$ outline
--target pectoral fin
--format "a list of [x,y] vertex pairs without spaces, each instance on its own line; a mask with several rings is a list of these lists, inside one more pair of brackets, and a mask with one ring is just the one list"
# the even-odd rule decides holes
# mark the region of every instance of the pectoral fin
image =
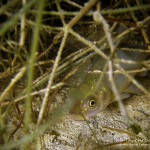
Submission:
[[130,96],[130,94],[124,93],[123,93],[120,95],[122,100],[125,99],[129,98]]
[[141,95],[142,93],[140,89],[137,89],[139,88],[135,85],[131,83],[128,87],[124,92],[124,93],[128,93],[132,94]]

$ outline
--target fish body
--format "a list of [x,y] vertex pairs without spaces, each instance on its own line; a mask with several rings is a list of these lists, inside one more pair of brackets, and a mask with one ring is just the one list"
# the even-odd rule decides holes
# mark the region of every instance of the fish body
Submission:
[[[81,116],[87,117],[91,117],[104,110],[108,105],[114,101],[115,101],[115,97],[112,91],[112,86],[107,73],[102,73],[104,70],[106,63],[107,65],[107,60],[106,60],[99,55],[93,56],[93,58],[89,59],[84,63],[83,63],[75,74],[74,77],[77,81],[76,85],[73,85],[69,93],[69,99],[74,101],[75,103],[74,107],[73,108],[70,113],[74,118],[74,119],[81,120],[79,119],[83,117]],[[130,97],[129,96],[129,94],[125,92],[130,90],[127,89],[131,86],[131,82],[125,75],[121,74],[114,74],[114,77],[115,83],[119,93],[122,97],[122,99]],[[146,56],[142,54],[142,56],[140,52],[133,52],[117,50],[116,53],[116,58],[118,58],[121,60],[125,60],[130,61],[139,62],[145,59]],[[130,70],[139,69],[143,66],[140,63],[134,64],[119,63],[119,64],[123,69],[127,71]],[[133,77],[137,74],[132,72],[131,76]],[[116,66],[114,66],[114,70],[116,70]]]

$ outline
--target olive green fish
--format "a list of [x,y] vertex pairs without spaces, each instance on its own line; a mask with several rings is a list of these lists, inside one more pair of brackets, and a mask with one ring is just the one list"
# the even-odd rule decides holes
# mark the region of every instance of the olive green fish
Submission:
[[[70,89],[68,94],[69,100],[74,100],[75,104],[73,108],[70,112],[70,116],[73,116],[73,118],[78,120],[83,119],[83,115],[85,117],[91,117],[104,110],[108,105],[114,101],[115,101],[115,97],[112,91],[112,86],[109,80],[108,74],[107,73],[103,74],[102,73],[106,63],[107,63],[107,60],[98,55],[96,55],[89,59],[84,63],[83,63],[73,77],[76,82],[74,85],[72,82],[72,86]],[[145,59],[147,57],[139,52],[116,50],[116,52],[115,56],[121,60],[131,61],[136,62],[135,64],[119,63],[120,66],[127,71],[137,69],[141,69],[142,65],[139,62]],[[137,93],[138,95],[139,90],[136,89],[131,82],[125,75],[121,74],[114,74],[114,78],[116,86],[120,95],[122,99],[128,98],[130,96],[129,93]],[[132,77],[133,77],[137,74],[136,73],[132,73]],[[114,70],[116,70],[116,63],[114,66]]]

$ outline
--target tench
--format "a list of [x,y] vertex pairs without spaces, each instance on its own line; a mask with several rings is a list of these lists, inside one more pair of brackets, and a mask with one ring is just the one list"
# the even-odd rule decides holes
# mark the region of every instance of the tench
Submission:
[[[113,92],[112,91],[112,86],[109,80],[108,73],[107,74],[108,70],[107,68],[106,71],[103,75],[104,68],[107,63],[107,60],[101,57],[100,55],[96,54],[96,55],[89,59],[80,66],[78,70],[73,76],[73,77],[76,82],[74,84],[72,81],[72,85],[68,93],[68,97],[70,101],[71,100],[75,102],[75,104],[73,108],[70,112],[70,116],[73,116],[74,119],[81,120],[83,119],[83,116],[88,118],[94,116],[98,113],[102,111],[111,103],[115,101],[115,97]],[[136,52],[119,50],[119,48],[118,48],[115,53],[115,58],[122,60],[132,61],[137,63],[133,64],[129,64],[121,62],[119,62],[119,64],[123,69],[127,71],[131,70],[140,69],[142,68],[142,64],[140,62],[144,60],[146,57],[146,55],[137,51]],[[120,95],[122,99],[128,98],[129,97],[129,93],[134,93],[139,94],[137,93],[141,90],[137,90],[137,89],[125,75],[121,74],[117,73],[119,74],[114,74],[114,78],[116,86]],[[117,66],[116,68],[117,63],[114,63],[114,71],[117,71]],[[131,73],[130,75],[134,78],[136,74],[137,73]],[[109,52],[105,52],[108,54],[109,56]]]

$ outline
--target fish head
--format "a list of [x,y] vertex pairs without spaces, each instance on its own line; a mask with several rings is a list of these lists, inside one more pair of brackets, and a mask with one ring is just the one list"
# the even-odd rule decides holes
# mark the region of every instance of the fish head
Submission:
[[112,99],[112,93],[107,89],[103,87],[103,88],[96,92],[90,94],[85,97],[85,98],[80,100],[80,104],[81,114],[86,117],[91,117],[95,116],[100,112],[101,112],[111,103]]
[[74,102],[74,106],[72,110],[70,112],[73,117],[74,115],[74,119],[79,120],[77,116],[79,116],[87,118],[95,116],[100,112],[104,110],[112,101],[113,97],[113,95],[110,89],[105,86],[104,87],[101,83],[97,88],[96,83],[96,82],[90,80],[86,80],[86,83],[84,83],[81,85],[74,88],[73,93],[71,97],[71,98]]

